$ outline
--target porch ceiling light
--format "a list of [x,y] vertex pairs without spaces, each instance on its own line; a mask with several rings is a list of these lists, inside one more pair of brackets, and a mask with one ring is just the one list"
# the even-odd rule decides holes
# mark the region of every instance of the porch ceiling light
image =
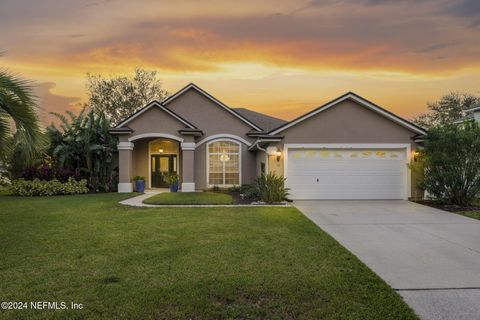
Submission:
[[164,149],[163,148],[159,148],[158,152],[159,151],[161,153],[165,152],[164,151]]

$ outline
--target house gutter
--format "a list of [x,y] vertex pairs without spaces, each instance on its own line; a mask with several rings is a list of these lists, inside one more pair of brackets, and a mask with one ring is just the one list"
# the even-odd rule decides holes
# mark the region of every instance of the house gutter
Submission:
[[253,145],[248,149],[251,150],[256,147],[259,150],[264,152],[266,161],[265,162],[265,170],[268,174],[269,170],[268,165],[268,154],[266,149],[261,147],[260,144],[260,143],[265,142],[278,142],[284,137],[274,139],[276,138],[257,139]]

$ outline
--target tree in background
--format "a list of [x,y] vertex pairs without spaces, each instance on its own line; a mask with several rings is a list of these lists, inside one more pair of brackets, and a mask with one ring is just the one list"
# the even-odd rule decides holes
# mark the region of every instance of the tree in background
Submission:
[[469,205],[480,192],[480,128],[478,124],[472,121],[459,125],[451,124],[430,129],[425,141],[424,158],[424,162],[425,174],[423,182],[425,189],[436,198],[444,202],[460,205]]
[[134,76],[130,77],[121,76],[105,78],[100,75],[87,74],[87,87],[89,95],[89,99],[87,105],[99,115],[105,114],[112,124],[116,124],[120,121],[126,118],[147,104],[154,100],[162,100],[167,96],[167,92],[162,87],[161,81],[157,79],[157,72],[136,68]]
[[53,157],[56,168],[66,168],[80,173],[81,177],[87,178],[89,189],[96,192],[101,191],[109,192],[114,190],[116,183],[116,174],[113,169],[113,156],[116,149],[117,141],[116,137],[109,134],[110,122],[104,114],[98,114],[91,110],[85,114],[85,109],[77,116],[71,112],[67,112],[69,119],[63,115],[56,113],[51,113],[61,120],[60,129],[52,124],[47,130],[50,140],[50,145],[48,150],[48,154]]
[[[30,82],[20,78],[4,70],[0,70],[0,158],[2,162],[8,164],[10,168],[14,167],[13,171],[19,171],[41,158],[41,150],[45,145],[41,131],[37,114],[35,109],[36,105],[32,87]],[[16,128],[15,129],[12,135],[12,128]]]
[[473,108],[480,105],[480,96],[476,96],[468,93],[464,93],[452,92],[441,97],[438,101],[427,104],[428,112],[420,115],[414,118],[413,122],[427,129],[436,126],[441,126],[450,124],[463,117],[463,111]]

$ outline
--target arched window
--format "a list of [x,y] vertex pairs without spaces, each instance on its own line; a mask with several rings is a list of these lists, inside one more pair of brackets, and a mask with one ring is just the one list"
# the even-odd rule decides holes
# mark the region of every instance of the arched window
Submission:
[[219,140],[208,143],[207,148],[207,158],[208,178],[207,182],[209,186],[227,186],[240,185],[240,172],[241,162],[240,153],[241,147],[240,143],[235,142],[231,140]]

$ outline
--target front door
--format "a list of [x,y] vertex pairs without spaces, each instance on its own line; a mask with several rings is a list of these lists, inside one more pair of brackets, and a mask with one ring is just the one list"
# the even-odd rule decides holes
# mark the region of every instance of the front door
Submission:
[[170,173],[177,173],[177,155],[151,155],[151,188],[165,188],[169,187],[165,180],[166,175]]

